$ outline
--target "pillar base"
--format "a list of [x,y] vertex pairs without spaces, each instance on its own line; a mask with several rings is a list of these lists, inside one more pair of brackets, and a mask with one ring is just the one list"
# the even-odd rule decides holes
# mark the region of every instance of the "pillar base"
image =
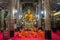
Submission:
[[60,30],[60,26],[56,29],[59,30]]
[[47,40],[51,40],[51,31],[49,30],[45,30],[45,39]]
[[52,28],[53,33],[54,32],[57,32],[57,28]]
[[14,31],[10,31],[10,37],[14,37]]
[[3,32],[3,30],[0,31]]

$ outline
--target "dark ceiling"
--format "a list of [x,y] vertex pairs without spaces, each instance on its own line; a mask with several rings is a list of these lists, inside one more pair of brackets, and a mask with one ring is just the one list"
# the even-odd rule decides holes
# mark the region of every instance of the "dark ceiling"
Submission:
[[[54,10],[60,10],[60,0],[51,0],[50,5],[51,3],[51,9]],[[58,5],[58,3],[59,3],[59,4]]]
[[[53,10],[57,9],[55,10],[60,10],[60,4],[56,4],[59,3],[60,3],[60,0],[50,0],[51,2],[50,1],[51,7],[52,11]],[[8,5],[8,0],[0,0],[0,7],[2,7],[6,8]]]
[[0,7],[5,7],[6,9],[8,2],[8,0],[0,0]]

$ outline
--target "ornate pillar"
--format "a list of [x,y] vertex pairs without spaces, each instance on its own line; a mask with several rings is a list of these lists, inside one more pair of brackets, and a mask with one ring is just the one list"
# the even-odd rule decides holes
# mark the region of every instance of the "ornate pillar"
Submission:
[[[22,17],[23,16],[22,11],[22,4],[20,0],[19,11],[19,26],[21,27]],[[20,28],[20,29],[21,29],[21,28]]]
[[1,24],[4,24],[4,16],[5,10],[1,10]]
[[4,28],[4,18],[5,10],[3,8],[1,11],[1,29],[3,32]]
[[[9,5],[8,10],[9,8],[9,13],[10,19],[9,17],[10,21],[9,19],[9,25],[10,33],[10,37],[13,37],[14,35],[14,24],[16,20],[15,21],[16,17],[17,19],[16,14],[18,15],[19,11],[18,12],[19,8],[19,0],[9,0]],[[17,6],[17,4],[18,4],[18,5]]]
[[41,29],[42,29],[41,22],[41,14],[42,4],[42,0],[39,0],[38,5],[38,28]]
[[19,7],[20,11],[19,14],[19,18],[20,20],[23,14],[22,13],[22,3],[20,1],[20,9]]
[[15,8],[16,2],[15,1],[17,0],[9,0],[9,7],[8,5],[9,13],[9,17],[10,15],[9,19],[11,19],[7,21],[9,21],[9,29],[13,31],[14,31],[14,25],[13,27],[14,23],[14,19],[15,15],[14,17],[15,12]]
[[45,23],[45,36],[46,40],[51,40],[51,25],[50,20],[51,22],[50,17],[50,0],[44,0],[44,11]]
[[[17,30],[20,26],[19,25],[20,21],[19,23],[20,19],[19,20],[20,12],[20,0],[17,0],[17,13],[16,18],[17,16],[16,20],[17,24],[16,22],[17,26]],[[18,29],[18,31],[19,31],[19,30]]]

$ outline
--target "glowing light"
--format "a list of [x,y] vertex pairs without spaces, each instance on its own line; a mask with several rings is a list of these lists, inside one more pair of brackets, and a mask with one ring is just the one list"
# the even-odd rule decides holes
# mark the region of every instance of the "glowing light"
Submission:
[[58,3],[56,4],[60,4],[60,2]]
[[17,9],[13,9],[14,13],[18,13],[18,10]]
[[15,18],[15,14],[18,13],[18,10],[14,8],[13,8],[11,17],[12,17],[13,20]]
[[55,16],[60,14],[60,12],[58,12],[53,15]]
[[39,17],[39,15],[34,15],[37,17]]
[[41,11],[41,14],[44,14],[44,11]]
[[22,17],[22,15],[19,15],[19,19],[23,18]]
[[57,12],[55,10],[51,12]]
[[15,13],[18,13],[18,10],[15,10]]
[[14,16],[15,12],[13,7],[13,12],[12,16],[13,14],[12,18],[14,19]]

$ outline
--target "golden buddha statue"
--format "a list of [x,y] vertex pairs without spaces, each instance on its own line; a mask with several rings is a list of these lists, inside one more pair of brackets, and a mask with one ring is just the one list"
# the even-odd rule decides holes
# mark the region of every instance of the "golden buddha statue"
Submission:
[[23,19],[25,23],[25,27],[26,29],[33,28],[33,23],[35,22],[35,18],[33,14],[29,8],[27,11],[27,13],[23,18]]
[[35,18],[33,14],[32,15],[30,8],[29,10],[28,8],[27,13],[23,18],[26,22],[27,20],[31,22],[36,20],[35,19]]

